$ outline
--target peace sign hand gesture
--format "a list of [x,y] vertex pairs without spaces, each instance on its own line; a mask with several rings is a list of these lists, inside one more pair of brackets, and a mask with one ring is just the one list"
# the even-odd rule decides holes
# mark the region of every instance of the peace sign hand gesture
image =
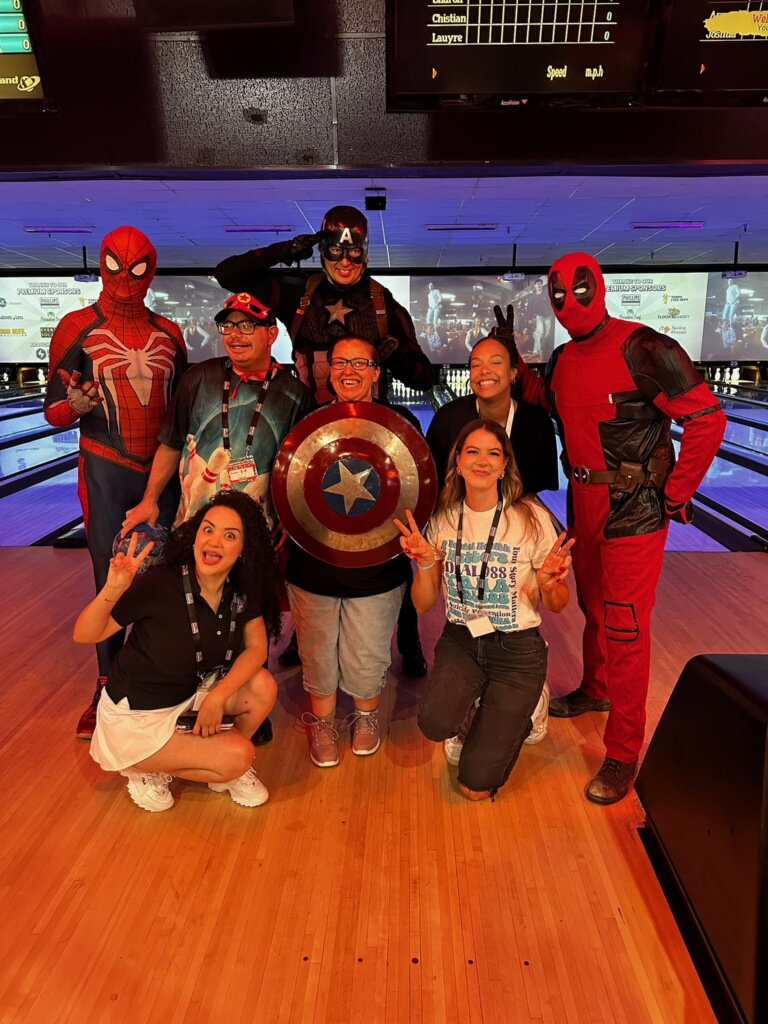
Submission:
[[118,592],[121,594],[128,590],[139,570],[142,564],[149,555],[155,541],[149,541],[139,555],[135,554],[139,538],[138,533],[134,533],[130,538],[127,552],[119,552],[110,560],[108,574],[104,589],[109,591],[113,594]]
[[572,559],[568,552],[575,542],[575,537],[565,542],[567,534],[564,530],[558,537],[555,543],[545,559],[542,565],[536,572],[537,581],[540,589],[544,591],[549,590],[564,580],[568,573]]
[[419,568],[427,569],[434,565],[437,559],[442,560],[442,553],[430,545],[421,533],[415,520],[410,510],[406,508],[405,513],[407,521],[407,526],[396,518],[392,520],[401,533],[400,542],[404,552],[408,557],[416,561]]
[[497,324],[490,332],[490,336],[496,338],[510,346],[515,353],[516,349],[514,326],[514,306],[508,303],[505,317],[500,306],[495,304],[494,308]]

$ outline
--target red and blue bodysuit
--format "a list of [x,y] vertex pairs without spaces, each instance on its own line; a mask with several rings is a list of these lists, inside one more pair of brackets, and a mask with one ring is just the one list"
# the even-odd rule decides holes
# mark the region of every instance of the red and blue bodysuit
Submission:
[[[158,446],[157,436],[173,391],[187,365],[185,345],[178,325],[146,308],[144,300],[156,269],[156,252],[148,238],[134,227],[124,226],[109,233],[102,242],[100,262],[103,290],[95,304],[67,314],[58,324],[51,341],[49,380],[43,411],[49,424],[66,427],[80,420],[80,447],[78,489],[97,590],[105,584],[114,537],[121,529],[125,511],[141,501],[154,454]],[[99,676],[106,676],[124,637],[122,632],[97,646]],[[171,486],[162,498],[160,523],[170,528],[178,503],[178,490]]]
[[[725,430],[725,415],[684,350],[675,340],[641,324],[609,317],[605,303],[605,283],[598,263],[586,253],[572,253],[556,261],[548,275],[549,292],[555,315],[573,339],[554,352],[546,374],[552,407],[560,429],[569,488],[569,527],[576,540],[572,553],[580,606],[585,616],[582,691],[594,700],[611,700],[604,738],[607,756],[630,766],[637,759],[644,739],[646,699],[650,668],[650,621],[670,518],[689,523],[692,514],[691,499],[717,452]],[[675,461],[670,432],[672,419],[683,427],[679,458]]]

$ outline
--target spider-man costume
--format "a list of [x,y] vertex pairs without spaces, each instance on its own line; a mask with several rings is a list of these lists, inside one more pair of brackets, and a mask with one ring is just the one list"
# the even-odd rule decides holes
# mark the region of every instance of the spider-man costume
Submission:
[[[569,525],[577,540],[572,553],[580,604],[586,619],[583,641],[583,694],[597,702],[611,700],[604,738],[607,756],[633,769],[644,739],[646,699],[650,667],[650,620],[670,518],[690,523],[692,512],[690,500],[718,451],[726,424],[724,413],[679,343],[643,325],[610,317],[605,306],[605,283],[598,263],[586,253],[572,253],[556,261],[548,275],[549,292],[555,315],[573,339],[554,352],[546,373],[554,412],[561,431],[569,489]],[[682,424],[683,435],[676,465],[669,432],[672,418]]]
[[[67,314],[58,324],[51,340],[49,380],[43,411],[49,424],[66,428],[80,418],[80,448],[78,489],[98,592],[106,581],[113,540],[121,528],[125,512],[142,498],[151,461],[158,446],[157,437],[170,397],[187,364],[184,342],[178,325],[148,309],[143,303],[156,269],[157,252],[147,237],[135,227],[122,226],[109,233],[102,242],[100,260],[103,289],[95,304]],[[97,645],[99,676],[106,676],[123,641],[124,631]],[[178,502],[178,492],[171,487],[165,492],[160,521],[170,528]]]

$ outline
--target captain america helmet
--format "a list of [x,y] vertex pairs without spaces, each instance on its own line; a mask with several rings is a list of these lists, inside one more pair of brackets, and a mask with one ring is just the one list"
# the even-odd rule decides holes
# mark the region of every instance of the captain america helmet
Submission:
[[360,264],[367,261],[368,253],[368,221],[364,214],[354,207],[341,205],[332,208],[324,216],[321,227],[323,237],[318,246],[322,258],[331,262],[337,262],[345,257],[351,262]]

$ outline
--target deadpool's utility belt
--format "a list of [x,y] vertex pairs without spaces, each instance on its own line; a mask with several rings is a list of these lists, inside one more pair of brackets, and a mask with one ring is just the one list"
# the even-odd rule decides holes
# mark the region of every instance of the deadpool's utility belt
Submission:
[[633,492],[639,485],[662,491],[670,470],[670,460],[651,457],[645,466],[640,463],[626,461],[622,461],[616,470],[591,470],[583,466],[573,466],[569,477],[575,484],[608,484],[611,490],[622,492]]

